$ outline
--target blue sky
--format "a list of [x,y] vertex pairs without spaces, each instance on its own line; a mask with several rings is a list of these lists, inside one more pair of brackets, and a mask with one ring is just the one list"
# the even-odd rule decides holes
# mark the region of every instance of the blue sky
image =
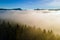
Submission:
[[44,9],[51,8],[60,8],[60,4],[59,6],[60,2],[60,0],[0,0],[0,8],[17,8],[28,9],[41,8],[46,8]]

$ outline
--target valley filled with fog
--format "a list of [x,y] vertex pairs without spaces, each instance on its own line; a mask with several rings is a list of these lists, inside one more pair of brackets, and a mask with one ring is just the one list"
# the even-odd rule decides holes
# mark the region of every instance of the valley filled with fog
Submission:
[[0,10],[0,19],[9,20],[19,23],[26,24],[27,25],[34,26],[38,28],[39,27],[43,29],[49,30],[53,30],[56,34],[60,34],[60,11],[54,11],[42,10],[21,10],[23,11],[15,10]]

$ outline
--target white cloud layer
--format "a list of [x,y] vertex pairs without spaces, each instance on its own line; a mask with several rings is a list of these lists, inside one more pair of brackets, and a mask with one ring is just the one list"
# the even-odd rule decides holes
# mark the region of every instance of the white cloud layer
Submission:
[[[17,11],[11,10],[13,11],[7,11],[3,12],[5,11],[0,12],[0,18],[7,20],[10,20],[11,22],[11,20],[15,22],[21,23],[29,25],[31,25],[45,29],[50,30],[48,29],[52,30],[51,29],[56,33],[59,33],[60,35],[60,11],[46,11],[48,10],[42,11],[36,11],[32,10],[26,11]],[[43,12],[48,12],[46,13]]]

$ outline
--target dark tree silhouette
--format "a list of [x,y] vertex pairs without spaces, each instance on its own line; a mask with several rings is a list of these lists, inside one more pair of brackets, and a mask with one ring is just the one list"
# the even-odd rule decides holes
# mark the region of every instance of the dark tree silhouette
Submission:
[[45,31],[47,30],[45,29],[41,30],[41,28],[37,28],[25,25],[21,25],[17,24],[17,23],[13,25],[11,22],[7,22],[3,20],[1,21],[0,19],[0,40],[60,40],[60,35],[59,37],[55,36],[55,35],[52,30]]

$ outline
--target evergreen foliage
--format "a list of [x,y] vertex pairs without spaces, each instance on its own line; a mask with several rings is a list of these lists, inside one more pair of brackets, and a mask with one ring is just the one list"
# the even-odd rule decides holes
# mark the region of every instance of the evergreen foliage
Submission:
[[21,25],[15,24],[13,25],[9,23],[11,22],[7,22],[0,20],[0,40],[60,40],[60,38],[55,36],[52,30],[50,31],[48,30],[47,32],[45,29],[41,30],[41,28],[37,28],[25,25]]

